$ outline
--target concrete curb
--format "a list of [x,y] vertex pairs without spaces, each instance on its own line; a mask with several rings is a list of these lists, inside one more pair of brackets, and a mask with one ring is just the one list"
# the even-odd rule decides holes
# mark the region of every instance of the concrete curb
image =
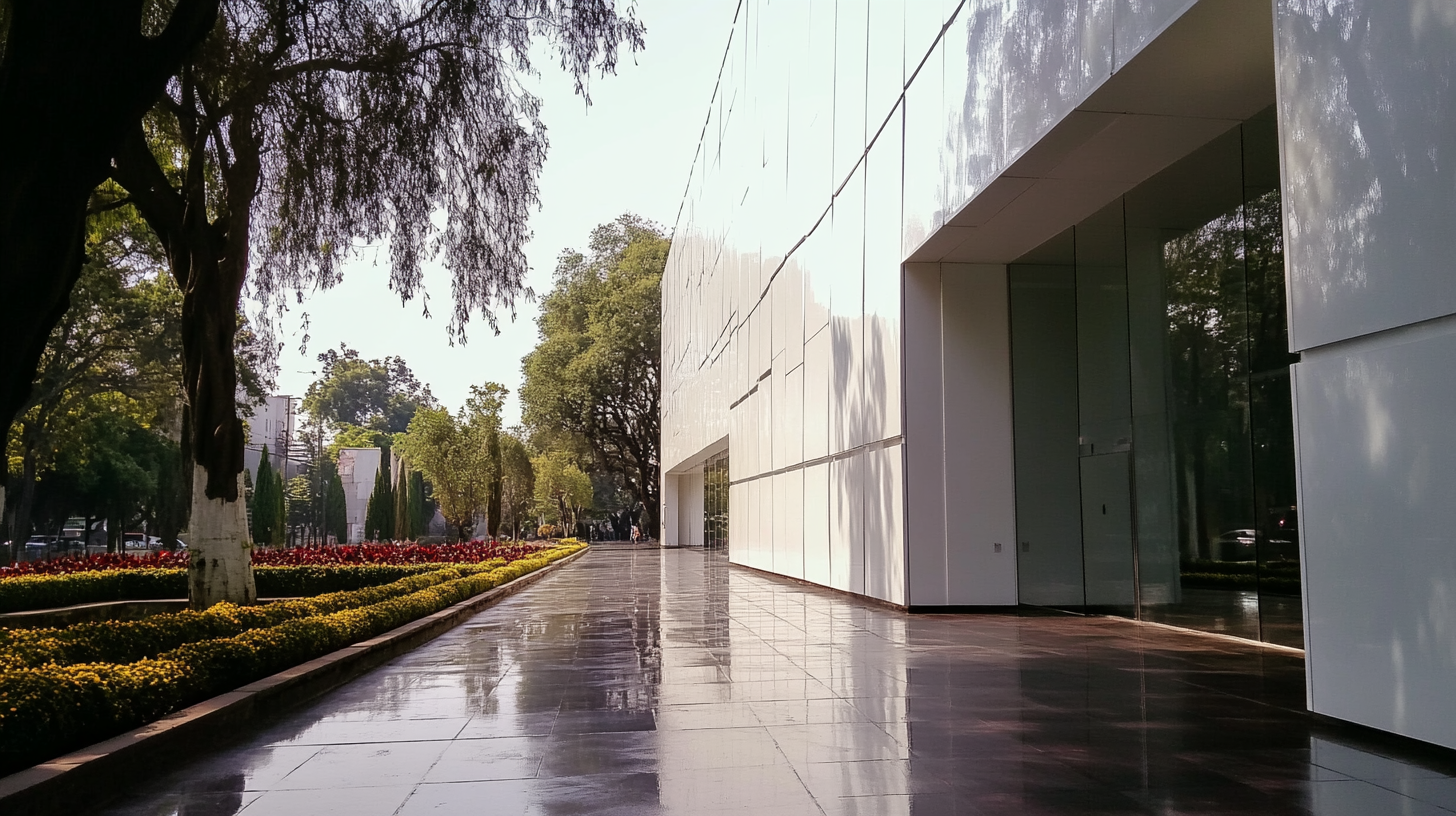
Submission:
[[107,798],[110,781],[128,779],[182,742],[205,734],[211,738],[274,708],[295,703],[331,689],[450,630],[478,612],[523,589],[590,552],[589,547],[500,586],[385,633],[209,699],[121,735],[0,778],[0,813],[63,814]]

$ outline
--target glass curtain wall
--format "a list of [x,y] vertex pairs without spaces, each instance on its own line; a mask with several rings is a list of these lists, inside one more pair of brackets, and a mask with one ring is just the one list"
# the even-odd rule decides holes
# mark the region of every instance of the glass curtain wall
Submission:
[[727,451],[710,457],[704,465],[704,547],[726,549],[728,545],[729,493],[729,464]]
[[1128,616],[1302,647],[1292,422],[1275,123],[1271,110],[1226,134],[1010,267],[1022,597],[1029,603]]

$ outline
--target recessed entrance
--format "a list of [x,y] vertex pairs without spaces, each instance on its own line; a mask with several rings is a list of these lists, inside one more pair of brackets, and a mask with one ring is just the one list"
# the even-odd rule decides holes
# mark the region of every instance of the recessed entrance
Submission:
[[1269,110],[1223,135],[1009,266],[1020,598],[1025,603],[1128,616],[1299,647],[1303,645],[1299,592],[1298,534],[1284,280],[1274,115]]

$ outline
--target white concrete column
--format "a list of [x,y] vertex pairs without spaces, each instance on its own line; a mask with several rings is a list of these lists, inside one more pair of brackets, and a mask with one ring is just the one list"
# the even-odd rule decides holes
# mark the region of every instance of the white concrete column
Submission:
[[1013,605],[1018,602],[1016,570],[1014,464],[1007,271],[1003,265],[907,264],[905,270],[905,384],[909,606]]
[[676,547],[681,545],[678,533],[679,499],[679,475],[670,473],[663,473],[661,489],[662,505],[660,514],[659,535],[660,544],[664,547]]

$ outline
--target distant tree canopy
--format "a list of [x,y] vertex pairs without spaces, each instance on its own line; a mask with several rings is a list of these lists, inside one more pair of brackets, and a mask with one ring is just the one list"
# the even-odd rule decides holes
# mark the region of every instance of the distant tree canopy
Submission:
[[438,406],[427,385],[422,385],[401,357],[390,357],[374,360],[363,360],[358,352],[342,344],[338,350],[331,349],[317,356],[323,367],[318,378],[310,386],[303,400],[303,408],[316,419],[333,425],[359,427],[385,434],[404,433],[418,406]]
[[525,289],[528,214],[539,205],[537,181],[548,144],[539,101],[524,88],[539,58],[559,65],[584,97],[593,72],[613,73],[619,49],[642,49],[644,29],[630,6],[620,15],[614,0],[433,0],[423,3],[394,0],[220,0],[11,2],[0,4],[0,122],[23,124],[0,129],[0,316],[10,344],[0,358],[0,407],[8,423],[20,414],[49,332],[60,320],[82,265],[86,198],[109,174],[159,239],[181,298],[183,442],[193,465],[193,503],[221,502],[191,524],[193,605],[251,600],[252,585],[239,492],[245,432],[237,411],[239,303],[244,287],[281,311],[286,295],[333,286],[356,241],[389,241],[390,287],[404,302],[421,293],[422,263],[437,258],[452,274],[451,338],[463,341],[468,322],[480,316],[495,328],[497,310],[512,310]]
[[591,508],[593,499],[593,490],[590,478],[576,466],[568,452],[552,451],[540,455],[531,460],[534,477],[534,488],[537,512],[544,518],[561,526],[572,536],[583,512]]
[[[176,438],[181,429],[181,294],[165,273],[165,260],[155,238],[130,208],[115,205],[117,190],[109,184],[96,192],[86,234],[87,261],[71,294],[71,306],[47,339],[27,401],[7,434],[8,482],[17,489],[5,492],[11,525],[0,536],[23,541],[37,523],[52,530],[71,515],[105,516],[112,534],[145,521],[170,543],[186,522],[190,483]],[[245,382],[257,385],[260,378],[250,373]],[[241,353],[244,371],[252,358]]]
[[[102,0],[48,0],[40,2],[0,1],[0,123],[0,231],[0,321],[6,340],[0,358],[0,421],[6,429],[24,411],[48,339],[68,308],[88,253],[84,240],[89,199],[111,170],[111,160],[124,138],[154,104],[168,82],[213,27],[219,0],[177,0],[167,3]],[[5,492],[4,472],[0,472],[0,493]]]
[[[166,244],[174,275],[185,294],[184,336],[197,461],[207,469],[207,497],[233,500],[241,461],[241,431],[221,397],[232,388],[233,371],[220,341],[234,332],[233,315],[246,279],[260,297],[334,285],[355,239],[390,241],[390,287],[405,301],[420,291],[422,262],[438,256],[452,272],[454,301],[450,331],[459,340],[474,314],[495,325],[494,309],[512,308],[528,269],[522,250],[547,142],[538,100],[523,90],[518,77],[532,71],[533,44],[542,40],[584,94],[591,70],[613,71],[619,45],[641,48],[643,27],[630,15],[618,16],[611,0],[510,0],[482,5],[474,0],[403,3],[396,0],[323,0],[307,3],[231,0],[222,4],[219,23],[146,121],[117,151],[113,173]],[[158,157],[177,157],[175,173]]]
[[538,324],[541,341],[523,361],[525,380],[522,388],[523,418],[539,448],[581,451],[586,470],[619,479],[634,502],[642,505],[644,529],[655,532],[659,490],[659,399],[661,330],[660,285],[670,242],[659,227],[637,216],[624,215],[593,230],[587,253],[565,250],[558,261],[553,289],[543,300]]
[[[181,293],[165,270],[165,254],[155,238],[114,185],[107,184],[93,196],[85,243],[88,260],[71,295],[71,305],[47,340],[28,399],[9,433],[9,482],[17,488],[8,492],[11,527],[6,537],[25,539],[34,523],[57,524],[69,515],[106,515],[111,532],[145,522],[169,543],[188,521],[192,473],[178,440],[182,433]],[[236,350],[244,403],[258,399],[271,384],[250,331],[239,332]]]
[[371,541],[387,541],[395,538],[395,500],[390,471],[390,458],[388,449],[381,449],[381,463],[375,477],[375,482],[366,506],[364,539]]
[[517,429],[501,434],[501,447],[502,521],[506,523],[511,538],[517,538],[521,535],[522,525],[531,517],[535,501],[535,479],[530,452]]
[[252,538],[255,543],[263,545],[277,545],[286,543],[288,522],[287,494],[281,473],[272,467],[268,449],[266,444],[263,448],[253,491],[251,512]]
[[421,472],[433,487],[433,498],[447,521],[462,540],[470,540],[478,519],[489,509],[493,491],[499,484],[498,457],[492,457],[493,441],[501,432],[500,414],[507,391],[498,384],[488,383],[483,386],[473,386],[465,408],[457,416],[443,408],[421,408],[415,415],[407,432],[396,438],[396,446],[410,467]]

